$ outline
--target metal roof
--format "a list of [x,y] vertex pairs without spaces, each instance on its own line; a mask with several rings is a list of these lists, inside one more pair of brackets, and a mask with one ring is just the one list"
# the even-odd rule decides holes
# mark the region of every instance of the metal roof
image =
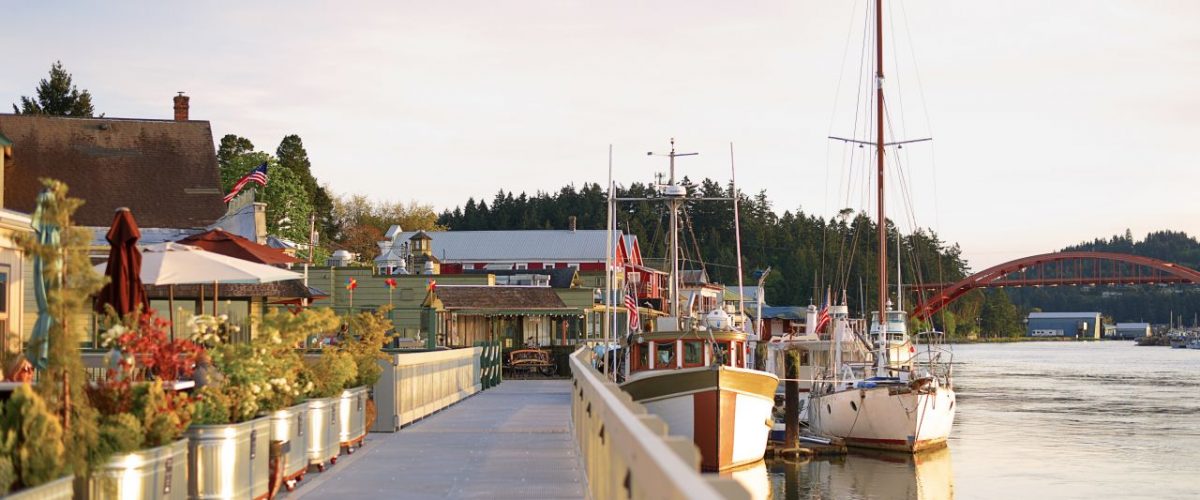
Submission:
[[[506,231],[425,231],[431,239],[431,246],[434,256],[443,262],[564,262],[568,261],[601,262],[606,258],[607,235],[605,230],[510,230]],[[396,244],[408,241],[417,231],[395,232],[392,242]],[[393,247],[389,253],[395,253],[398,249]],[[616,237],[621,238],[621,234],[617,232]]]
[[1029,319],[1049,319],[1053,318],[1066,319],[1091,319],[1101,315],[1099,312],[1033,312],[1029,314]]

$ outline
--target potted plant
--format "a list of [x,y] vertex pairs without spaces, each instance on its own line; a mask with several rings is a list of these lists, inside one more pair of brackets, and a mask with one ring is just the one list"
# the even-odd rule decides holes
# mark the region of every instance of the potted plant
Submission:
[[318,355],[308,357],[302,377],[312,387],[308,404],[309,418],[308,422],[307,451],[308,463],[323,472],[327,466],[326,463],[333,464],[340,452],[338,414],[338,403],[345,386],[357,377],[357,366],[353,357],[347,353],[336,349],[325,349]]
[[261,498],[269,494],[269,471],[270,421],[264,413],[272,388],[266,348],[248,343],[227,343],[230,336],[237,333],[237,327],[228,325],[223,317],[195,316],[189,322],[193,340],[205,346],[205,352],[198,360],[196,378],[204,384],[194,392],[192,423],[186,433],[188,440],[188,495],[193,498]]
[[0,496],[16,490],[14,494],[4,497],[9,499],[26,498],[71,498],[73,494],[73,476],[62,477],[67,468],[62,429],[58,417],[50,411],[45,401],[27,383],[16,388],[11,397],[0,409]]
[[280,483],[291,490],[297,481],[301,480],[309,465],[307,434],[309,407],[307,398],[315,385],[304,375],[305,365],[301,352],[297,350],[311,332],[330,331],[338,325],[338,318],[331,309],[305,309],[294,313],[287,310],[272,309],[264,315],[259,330],[263,345],[266,350],[265,361],[270,384],[262,402],[263,410],[270,412],[273,471],[279,469],[278,475],[272,475],[272,491],[276,491]]
[[339,445],[352,454],[356,446],[362,446],[369,424],[368,419],[373,419],[375,411],[370,395],[370,390],[379,379],[383,369],[379,362],[388,360],[381,348],[387,340],[387,333],[394,328],[388,316],[389,306],[385,306],[373,312],[363,312],[350,316],[348,320],[348,335],[337,344],[338,349],[347,354],[353,359],[356,366],[356,376],[348,382],[339,399],[339,414],[341,421],[339,432]]
[[192,420],[192,402],[189,396],[176,390],[180,384],[179,379],[191,377],[195,360],[203,355],[203,349],[192,341],[183,339],[168,340],[169,323],[151,314],[135,314],[122,319],[110,314],[111,327],[104,334],[104,346],[112,348],[106,377],[88,387],[88,400],[99,413],[99,456],[109,458],[91,469],[88,490],[92,499],[125,498],[152,492],[158,498],[181,499],[187,495],[186,461],[188,448],[183,435]]

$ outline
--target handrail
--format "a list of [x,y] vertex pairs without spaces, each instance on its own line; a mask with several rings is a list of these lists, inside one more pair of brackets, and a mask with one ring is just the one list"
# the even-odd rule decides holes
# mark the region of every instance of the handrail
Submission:
[[593,351],[581,348],[569,357],[573,379],[572,402],[572,429],[583,460],[591,498],[670,499],[750,499],[749,493],[733,479],[703,475],[699,472],[700,454],[691,439],[667,434],[667,425],[662,419],[649,413],[614,383],[607,380],[594,369],[589,359]]

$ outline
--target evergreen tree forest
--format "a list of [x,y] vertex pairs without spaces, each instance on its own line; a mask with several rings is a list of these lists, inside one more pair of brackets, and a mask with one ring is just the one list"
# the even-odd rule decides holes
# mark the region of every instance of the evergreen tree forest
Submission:
[[[828,288],[840,300],[845,296],[853,314],[877,309],[876,224],[866,214],[845,210],[829,220],[799,209],[778,213],[764,191],[752,196],[741,192],[739,198],[744,277],[747,287],[756,284],[756,271],[772,267],[765,284],[767,302],[772,305],[806,305],[820,302]],[[442,212],[437,223],[452,230],[568,229],[570,217],[576,217],[577,229],[604,229],[607,219],[605,210],[607,194],[599,184],[585,184],[581,187],[565,186],[554,193],[518,194],[501,190],[490,200],[468,199],[465,205]],[[690,198],[681,216],[681,251],[685,269],[706,269],[711,281],[731,285],[738,283],[733,204],[727,201],[702,201],[698,198],[731,198],[732,188],[707,178],[696,184],[684,179]],[[932,232],[925,230],[900,237],[900,260],[905,283],[954,281],[965,277],[968,268],[956,245],[942,241]],[[636,235],[648,264],[663,269],[669,235],[666,205],[659,201],[619,202],[616,222],[621,231]],[[634,183],[616,189],[617,198],[655,198],[652,185]],[[958,301],[951,309],[959,307],[976,319],[984,298],[978,293]],[[889,221],[889,267],[894,291],[897,232]],[[914,297],[905,296],[906,307]],[[975,326],[977,321],[963,322]]]

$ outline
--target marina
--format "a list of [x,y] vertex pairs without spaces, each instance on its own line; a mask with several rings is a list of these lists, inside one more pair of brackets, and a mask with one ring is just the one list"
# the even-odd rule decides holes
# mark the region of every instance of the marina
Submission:
[[1195,215],[1196,158],[1190,140],[1200,112],[1200,52],[1194,24],[1200,5],[1124,0],[971,4],[904,0],[738,4],[682,1],[418,3],[368,0],[347,3],[107,4],[4,5],[6,52],[0,111],[0,499],[112,500],[445,499],[715,500],[1194,499],[1200,494],[1200,221]]

